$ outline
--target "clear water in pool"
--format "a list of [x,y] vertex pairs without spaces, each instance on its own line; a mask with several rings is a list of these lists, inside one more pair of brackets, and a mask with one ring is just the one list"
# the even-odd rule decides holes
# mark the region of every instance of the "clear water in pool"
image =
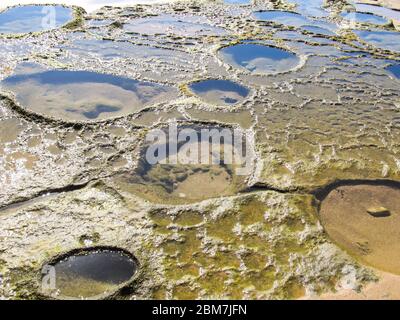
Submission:
[[55,284],[59,295],[70,297],[82,297],[87,298],[96,296],[111,291],[131,279],[137,270],[137,263],[126,253],[115,250],[89,250],[69,256],[62,260],[57,262],[53,265],[56,278]]
[[9,34],[17,34],[50,30],[60,27],[73,19],[73,9],[60,6],[44,6],[30,5],[26,6],[12,7],[0,13],[0,33]]
[[238,103],[242,101],[247,97],[249,93],[249,89],[243,86],[231,81],[225,80],[206,80],[204,81],[195,82],[189,85],[190,90],[191,90],[204,101],[212,104],[223,105],[233,105]]
[[386,68],[386,70],[387,70],[393,75],[397,78],[400,79],[400,64],[395,64],[397,65],[392,65]]
[[215,35],[225,35],[226,31],[222,28],[211,25],[209,21],[205,17],[197,16],[184,16],[164,14],[149,18],[141,18],[133,20],[124,25],[125,31],[135,33],[152,35],[159,34],[167,35],[171,34],[179,36],[192,36]]
[[35,70],[31,72],[20,72],[5,79],[0,84],[2,89],[12,93],[19,104],[28,110],[38,114],[68,121],[100,120],[122,116],[135,112],[146,106],[171,100],[177,97],[177,90],[169,86],[150,82],[146,82],[108,74],[84,71],[48,70],[39,71]]
[[400,32],[382,31],[354,31],[357,36],[361,39],[370,44],[383,49],[398,52],[400,52]]
[[353,12],[344,12],[340,14],[343,18],[349,21],[353,22],[369,24],[382,25],[389,23],[389,22],[386,18],[369,13]]
[[226,47],[220,50],[223,59],[229,64],[235,67],[244,69],[256,74],[269,74],[289,71],[299,65],[301,59],[295,54],[286,50],[274,47],[259,44],[243,43]]

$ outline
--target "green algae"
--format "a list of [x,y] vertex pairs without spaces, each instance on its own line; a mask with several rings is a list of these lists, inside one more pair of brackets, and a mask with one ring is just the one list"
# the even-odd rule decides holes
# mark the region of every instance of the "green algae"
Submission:
[[195,300],[199,293],[199,290],[197,289],[193,289],[188,286],[184,284],[182,284],[175,287],[172,294],[173,298],[179,300]]
[[267,206],[263,203],[261,201],[255,200],[250,200],[246,203],[242,204],[241,205],[239,210],[241,213],[239,220],[242,225],[247,226],[255,223],[262,222],[264,221],[264,217]]
[[[305,295],[307,285],[304,278],[296,270],[297,263],[309,263],[313,261],[315,250],[327,240],[319,227],[316,216],[317,204],[314,197],[309,195],[279,195],[277,199],[272,193],[260,194],[246,195],[232,199],[233,203],[222,210],[213,205],[195,211],[177,210],[172,214],[150,214],[151,218],[166,225],[177,225],[180,229],[174,229],[174,233],[166,234],[159,232],[157,228],[153,229],[161,243],[158,247],[164,251],[163,265],[165,280],[172,289],[162,291],[163,296],[174,295],[175,289],[183,280],[191,298],[207,297],[236,299],[253,298],[265,298],[298,299]],[[333,290],[337,282],[341,267],[330,276],[324,276],[320,284],[318,278],[313,278],[322,292]],[[185,223],[183,227],[175,222],[185,220],[188,214],[190,223]],[[220,210],[219,214],[215,216],[214,210]],[[312,232],[306,237],[300,235]],[[314,277],[320,277],[317,272]],[[289,279],[287,275],[292,275]]]
[[182,212],[181,212],[173,222],[177,224],[184,227],[188,227],[195,226],[203,222],[203,218],[201,214],[201,213],[190,210],[186,210]]
[[[398,179],[398,117],[396,84],[378,74],[381,67],[377,60],[399,57],[353,43],[359,39],[351,32],[342,32],[329,48],[334,56],[340,47],[345,45],[371,55],[365,62],[372,73],[363,73],[362,67],[347,65],[344,57],[327,58],[320,40],[310,34],[298,42],[273,37],[282,28],[264,28],[215,4],[203,4],[199,9],[223,18],[230,26],[231,33],[227,38],[206,37],[189,39],[185,37],[161,37],[157,39],[130,34],[128,41],[188,52],[205,66],[198,67],[196,63],[166,64],[159,60],[137,63],[121,58],[123,70],[105,62],[100,58],[70,57],[67,49],[53,55],[33,49],[32,59],[46,60],[47,65],[59,64],[68,69],[83,69],[90,65],[102,72],[125,73],[131,77],[138,75],[143,79],[158,81],[161,73],[166,83],[188,83],[195,77],[208,77],[213,73],[234,79],[254,89],[254,96],[236,111],[222,111],[194,100],[185,91],[176,106],[165,105],[147,110],[136,116],[110,121],[99,126],[79,124],[76,143],[60,139],[71,127],[38,119],[30,114],[19,114],[30,123],[22,125],[28,129],[7,144],[7,148],[32,152],[47,169],[37,168],[22,181],[17,181],[4,196],[2,203],[12,203],[17,190],[29,198],[41,185],[43,190],[69,185],[74,181],[110,176],[122,170],[111,171],[108,165],[119,156],[126,157],[129,170],[138,154],[136,147],[145,134],[141,129],[172,119],[209,121],[216,120],[220,123],[236,123],[245,128],[252,128],[256,135],[256,145],[261,162],[261,176],[254,176],[254,182],[279,190],[294,191],[290,195],[271,192],[239,195],[237,200],[229,198],[237,193],[236,188],[223,199],[212,199],[213,206],[199,206],[195,200],[189,206],[179,207],[185,201],[172,201],[166,194],[156,207],[143,201],[139,198],[154,200],[154,194],[165,191],[158,185],[146,194],[141,185],[133,193],[140,198],[125,193],[130,187],[115,189],[127,200],[121,207],[101,194],[88,194],[86,199],[80,199],[80,195],[65,193],[57,205],[49,205],[47,200],[33,210],[22,208],[19,212],[30,214],[35,211],[44,230],[34,229],[37,222],[27,217],[17,236],[13,234],[13,223],[4,220],[4,233],[11,233],[10,239],[4,239],[4,247],[16,248],[10,253],[2,252],[1,256],[7,263],[1,271],[10,276],[9,262],[23,264],[31,260],[40,261],[44,250],[47,258],[77,244],[83,245],[85,240],[115,243],[138,249],[149,262],[139,290],[129,294],[132,298],[191,299],[224,298],[234,299],[257,298],[298,299],[308,292],[323,293],[334,289],[340,283],[343,265],[355,266],[357,275],[356,286],[372,279],[371,275],[333,246],[325,250],[330,243],[317,222],[317,205],[313,196],[294,194],[298,191],[308,191],[337,179],[384,178]],[[268,78],[245,77],[230,69],[209,64],[218,48],[253,39],[261,41],[274,41],[275,45],[314,50],[308,64],[294,73]],[[13,282],[17,297],[31,297],[37,286],[32,280],[38,271],[14,271]],[[111,18],[123,22],[128,18],[119,16],[119,11],[111,8],[85,18]],[[41,145],[48,147],[44,134],[57,130],[53,143],[60,146],[61,154],[53,154]],[[145,16],[151,12],[172,10],[169,4],[161,7],[134,7],[134,15]],[[121,28],[100,29],[97,37],[125,38]],[[66,29],[57,31],[57,37],[67,43],[80,36]],[[53,234],[47,225],[61,232],[48,241],[38,242],[30,236],[44,237]],[[40,122],[42,133],[25,135],[33,122]],[[33,38],[45,45],[56,39],[48,32],[48,40],[36,33]],[[154,171],[156,178],[164,181],[169,178],[168,169]],[[125,132],[119,131],[118,137],[107,133],[108,128],[115,125],[125,128]],[[274,9],[294,9],[282,1],[273,1]],[[85,37],[91,37],[80,22],[70,27],[83,32]],[[65,165],[51,165],[56,157],[62,157]],[[181,5],[181,13],[192,12],[186,5]],[[63,200],[74,198],[70,206],[63,206]],[[87,159],[90,153],[90,167],[80,159]],[[312,89],[322,82],[321,92]],[[27,247],[21,238],[36,245]],[[100,143],[94,139],[101,135],[105,137]],[[92,230],[101,233],[101,239],[94,235]],[[12,65],[6,55],[4,65]],[[181,172],[176,172],[176,178],[182,180]],[[8,150],[2,142],[0,150]],[[63,233],[66,224],[70,232]]]
[[236,238],[234,233],[233,230],[234,227],[237,222],[237,217],[229,211],[226,216],[222,217],[219,219],[208,225],[206,229],[207,235],[224,241],[225,242],[230,242],[234,240]]

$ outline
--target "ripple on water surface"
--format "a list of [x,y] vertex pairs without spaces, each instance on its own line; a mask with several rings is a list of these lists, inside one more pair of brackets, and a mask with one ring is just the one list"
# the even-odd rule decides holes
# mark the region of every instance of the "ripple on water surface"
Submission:
[[54,29],[62,26],[73,19],[73,9],[60,6],[49,6],[30,5],[26,6],[19,6],[10,8],[0,13],[0,33],[9,34],[17,34],[44,31]]
[[83,298],[90,298],[109,293],[115,290],[132,279],[138,267],[136,259],[125,251],[114,249],[96,249],[92,248],[81,251],[72,252],[67,256],[44,267],[43,273],[45,277],[51,276],[52,266],[56,276],[55,287],[56,293],[50,292],[45,292],[51,294],[55,294],[62,297]]
[[144,107],[153,104],[168,101],[177,97],[178,91],[172,87],[149,82],[142,82],[137,80],[106,74],[83,71],[47,70],[38,72],[24,73],[20,71],[16,74],[5,79],[1,83],[1,87],[14,95],[18,103],[27,110],[38,114],[68,121],[86,121],[101,120],[130,114],[138,111]]
[[205,80],[201,81],[195,82],[189,85],[189,88],[204,101],[208,103],[219,105],[233,105],[238,103],[242,101],[247,97],[249,93],[249,89],[234,82],[226,80]]
[[231,46],[225,47],[220,50],[222,57],[226,62],[235,67],[247,70],[255,74],[271,74],[290,71],[295,68],[300,64],[301,60],[296,54],[280,48],[258,44],[244,43]]

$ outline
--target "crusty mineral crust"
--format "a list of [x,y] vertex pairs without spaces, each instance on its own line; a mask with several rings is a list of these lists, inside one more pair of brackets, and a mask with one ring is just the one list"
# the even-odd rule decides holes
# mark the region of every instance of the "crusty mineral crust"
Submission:
[[[121,247],[136,255],[142,266],[140,279],[124,298],[232,298],[288,298],[311,297],[342,288],[358,290],[366,283],[376,279],[372,271],[360,265],[329,240],[318,221],[318,201],[310,192],[338,180],[377,179],[398,180],[400,176],[399,83],[384,70],[388,59],[400,60],[399,53],[386,51],[363,44],[348,30],[343,30],[338,37],[318,36],[274,25],[265,26],[248,17],[252,11],[262,8],[291,8],[283,2],[258,2],[252,6],[227,6],[219,2],[190,4],[140,5],[129,8],[104,8],[86,17],[83,24],[50,32],[14,37],[0,36],[0,77],[4,78],[12,74],[17,64],[25,60],[53,68],[96,71],[169,84],[183,89],[191,81],[206,78],[231,79],[252,89],[251,96],[243,105],[228,109],[206,104],[182,89],[177,101],[148,108],[126,117],[95,123],[73,123],[32,114],[5,95],[0,101],[0,217],[0,296],[10,299],[40,297],[40,284],[38,279],[42,265],[53,256],[88,244]],[[190,205],[156,205],[115,187],[112,183],[114,175],[133,171],[137,166],[141,143],[148,129],[174,119],[205,122],[210,125],[233,124],[254,131],[257,164],[249,182],[257,187],[236,196],[208,200]],[[291,72],[270,76],[255,76],[230,67],[219,57],[218,49],[245,40],[252,40],[285,48],[301,56],[305,65]],[[212,34],[184,36],[127,34],[123,27],[129,20],[163,13],[206,16],[214,27],[226,28],[226,33],[218,36]],[[151,59],[138,53],[109,60],[99,52],[85,53],[73,41],[90,40],[120,41],[170,50],[171,55]],[[111,22],[101,26],[90,25],[95,18]],[[333,9],[331,21],[341,21]]]

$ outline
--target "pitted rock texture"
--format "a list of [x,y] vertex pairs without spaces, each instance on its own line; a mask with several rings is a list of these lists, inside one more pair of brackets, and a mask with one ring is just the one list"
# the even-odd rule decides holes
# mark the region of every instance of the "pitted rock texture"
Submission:
[[[47,32],[10,36],[0,35],[0,81],[12,75],[21,62],[37,63],[51,69],[98,72],[171,86],[179,92],[177,99],[150,106],[123,116],[90,123],[49,117],[32,113],[1,88],[0,113],[0,250],[1,296],[7,299],[41,297],[39,276],[43,264],[56,255],[76,248],[97,245],[120,247],[135,254],[141,263],[139,279],[123,298],[160,298],[164,299],[207,298],[295,298],[314,296],[343,288],[358,290],[367,282],[375,280],[374,272],[359,264],[329,240],[318,221],[318,201],[310,192],[338,180],[400,179],[399,119],[399,81],[385,68],[399,63],[400,53],[385,46],[378,47],[359,38],[354,30],[369,31],[377,27],[366,24],[348,25],[340,15],[347,3],[326,1],[323,16],[317,19],[326,29],[295,27],[257,21],[252,13],[262,10],[302,11],[291,1],[255,1],[249,5],[226,5],[221,2],[202,2],[106,7],[90,13],[77,8],[75,22],[65,27]],[[114,177],[136,171],[140,162],[141,145],[147,130],[172,122],[236,126],[253,133],[256,164],[242,193],[185,205],[154,204],[111,184]],[[293,68],[273,74],[255,74],[227,63],[221,56],[220,49],[244,43],[277,47],[294,53],[300,62]],[[207,103],[188,91],[188,84],[205,79],[229,80],[252,90],[242,102],[230,107]],[[128,27],[144,19],[168,15],[188,19],[187,34],[172,26],[165,32]],[[380,31],[395,32],[395,22],[378,27]],[[317,18],[306,17],[314,24]]]

